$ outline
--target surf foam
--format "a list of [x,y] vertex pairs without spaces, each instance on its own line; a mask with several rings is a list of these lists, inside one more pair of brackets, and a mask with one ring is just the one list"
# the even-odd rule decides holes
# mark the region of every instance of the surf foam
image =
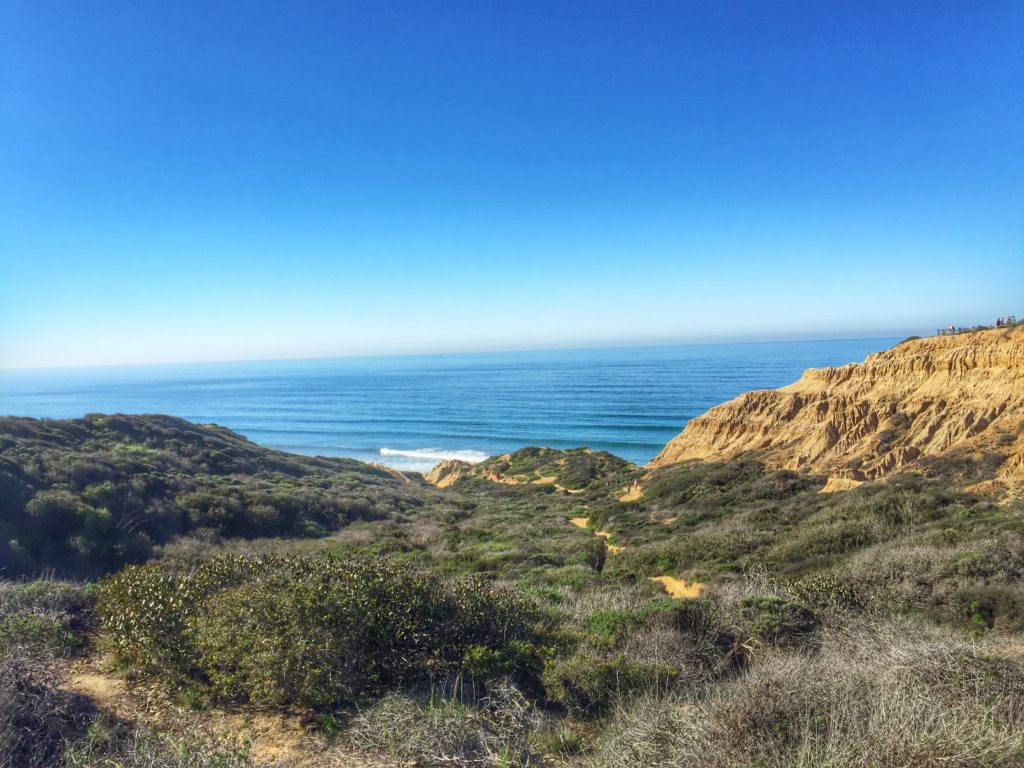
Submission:
[[489,454],[480,451],[470,450],[452,450],[440,448],[425,448],[405,450],[384,447],[379,450],[380,455],[386,458],[380,463],[400,469],[423,472],[429,471],[438,463],[443,460],[456,459],[475,464],[489,458]]

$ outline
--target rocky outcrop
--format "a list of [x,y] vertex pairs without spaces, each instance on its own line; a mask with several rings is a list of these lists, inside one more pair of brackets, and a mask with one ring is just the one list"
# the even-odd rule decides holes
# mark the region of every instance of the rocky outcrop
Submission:
[[654,468],[690,459],[721,460],[751,451],[759,451],[769,465],[830,475],[830,490],[838,490],[909,467],[923,457],[942,454],[954,449],[996,449],[1004,457],[996,477],[1024,480],[1024,326],[1011,330],[994,330],[906,341],[886,351],[870,355],[865,361],[836,368],[810,369],[795,383],[780,389],[749,392],[690,421],[682,433],[670,442],[649,465]]

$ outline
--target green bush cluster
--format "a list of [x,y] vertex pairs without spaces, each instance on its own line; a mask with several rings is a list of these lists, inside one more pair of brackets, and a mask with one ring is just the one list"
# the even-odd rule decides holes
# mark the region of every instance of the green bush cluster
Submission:
[[643,603],[637,606],[625,609],[600,609],[588,614],[583,623],[586,630],[596,636],[611,642],[623,631],[644,626],[653,615],[669,616],[675,619],[691,613],[694,606],[669,598],[663,598]]
[[236,558],[212,559],[187,574],[170,574],[156,565],[132,566],[100,583],[97,608],[115,654],[130,665],[205,682],[218,697],[272,705],[291,704],[326,708],[373,692],[455,674],[488,677],[509,676],[528,687],[537,685],[543,642],[536,628],[537,614],[531,602],[517,592],[496,588],[482,579],[446,580],[430,573],[402,570],[396,562],[381,558]]
[[264,449],[225,429],[164,416],[91,415],[79,420],[42,420],[0,416],[0,578],[52,571],[62,576],[90,577],[114,571],[127,563],[146,561],[158,546],[188,533],[209,539],[323,535],[357,520],[384,519],[421,505],[423,499],[385,472],[352,460],[297,456]]
[[697,510],[712,511],[718,516],[734,505],[757,500],[786,500],[813,487],[813,478],[784,470],[769,470],[759,460],[744,458],[728,462],[699,464],[688,462],[668,467],[658,472],[645,486],[645,500],[666,509],[687,505]]

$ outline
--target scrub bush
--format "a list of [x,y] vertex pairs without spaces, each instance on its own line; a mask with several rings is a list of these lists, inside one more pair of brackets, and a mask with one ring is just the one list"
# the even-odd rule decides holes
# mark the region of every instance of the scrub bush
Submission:
[[204,563],[188,574],[170,574],[155,566],[130,567],[100,584],[98,609],[112,649],[125,662],[160,674],[191,678],[208,684],[223,699],[278,705],[291,704],[323,708],[388,688],[451,675],[509,676],[527,687],[536,687],[542,639],[534,628],[538,617],[532,603],[518,593],[496,588],[483,579],[447,580],[426,572],[404,571],[397,563],[383,558],[221,558]]

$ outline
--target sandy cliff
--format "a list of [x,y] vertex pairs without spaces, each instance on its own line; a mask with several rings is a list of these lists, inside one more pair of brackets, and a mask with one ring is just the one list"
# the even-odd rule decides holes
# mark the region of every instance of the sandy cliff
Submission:
[[652,468],[690,459],[725,459],[750,451],[761,451],[769,464],[830,475],[829,490],[838,490],[905,468],[924,456],[938,455],[955,448],[996,449],[1004,456],[996,476],[1013,480],[1024,477],[1024,326],[1011,331],[997,330],[908,341],[856,363],[836,368],[810,369],[795,383],[780,389],[749,392],[694,419],[650,462]]
[[440,488],[445,488],[449,487],[462,478],[472,475],[473,465],[464,461],[453,459],[442,460],[442,461],[424,475],[426,481]]

